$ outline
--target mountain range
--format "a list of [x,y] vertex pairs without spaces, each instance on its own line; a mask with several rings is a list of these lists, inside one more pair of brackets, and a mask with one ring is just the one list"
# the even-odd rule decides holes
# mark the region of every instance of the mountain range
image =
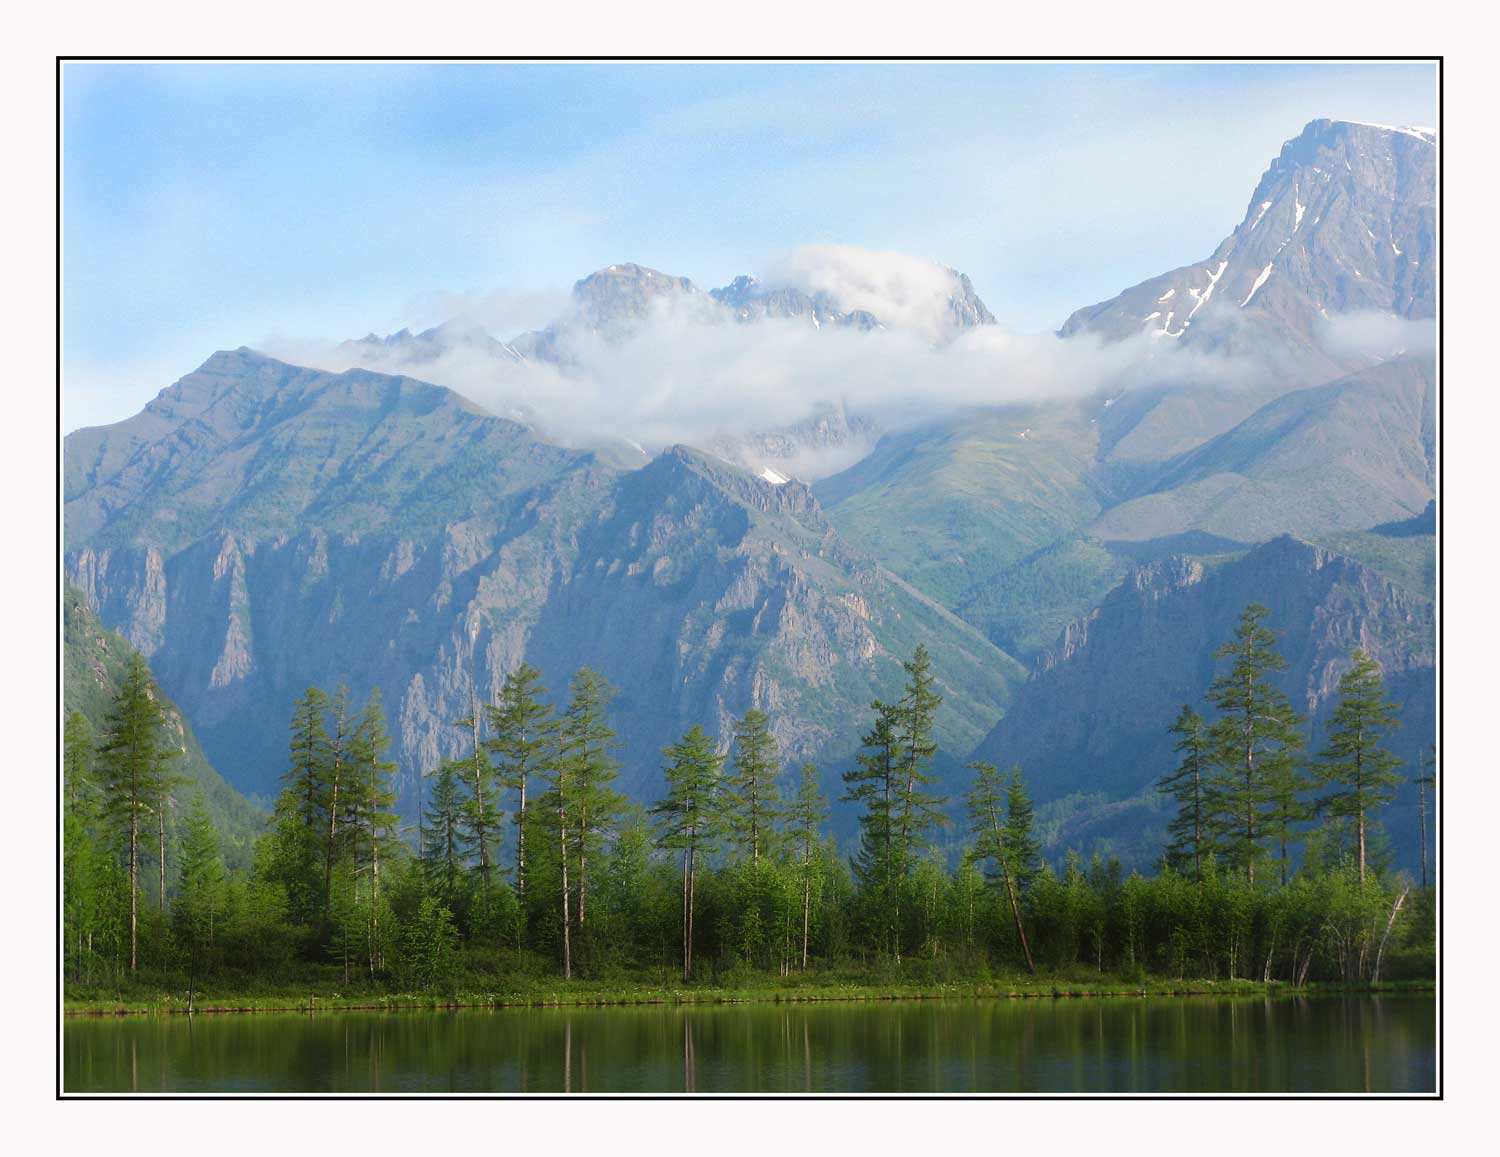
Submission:
[[[502,339],[469,320],[342,344],[335,369],[295,365],[246,348],[216,353],[125,422],[70,433],[64,445],[64,566],[82,602],[144,654],[227,781],[264,801],[285,764],[283,719],[308,683],[383,689],[400,763],[401,809],[413,812],[419,772],[461,749],[457,720],[524,659],[542,668],[554,693],[585,663],[616,684],[624,789],[644,802],[659,794],[660,749],[698,721],[720,736],[750,706],[769,712],[787,766],[816,760],[832,796],[865,728],[869,700],[897,693],[901,662],[921,640],[932,650],[944,700],[939,731],[946,787],[960,793],[971,754],[1024,766],[1053,840],[1148,863],[1165,819],[1149,788],[1170,756],[1164,729],[1180,704],[1202,698],[1216,646],[1248,600],[1268,604],[1291,661],[1285,687],[1318,728],[1353,645],[1373,651],[1405,706],[1402,754],[1410,758],[1433,735],[1436,451],[1436,136],[1428,131],[1315,120],[1270,164],[1238,226],[1211,255],[1073,314],[1050,341],[1069,349],[1145,351],[1132,373],[1106,385],[907,411],[897,423],[860,410],[833,384],[799,419],[708,431],[697,444],[654,445],[626,430],[585,445],[551,436],[558,418],[505,389],[539,364],[565,377],[606,361],[667,315],[686,334],[721,327],[804,326],[823,341],[876,341],[913,323],[813,286],[739,278],[715,291],[638,264],[615,264],[577,282],[564,315],[544,328]],[[918,344],[955,349],[1000,327],[965,275],[934,265],[939,293],[926,307]],[[457,352],[485,367],[486,404],[438,383]],[[1404,796],[1389,817],[1397,855],[1415,859]]]

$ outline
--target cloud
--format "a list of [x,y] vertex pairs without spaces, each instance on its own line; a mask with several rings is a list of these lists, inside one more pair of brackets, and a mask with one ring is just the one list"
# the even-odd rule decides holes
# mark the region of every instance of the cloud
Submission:
[[795,287],[808,293],[827,292],[844,311],[866,310],[890,326],[916,331],[935,341],[947,335],[947,308],[949,300],[961,291],[957,273],[935,261],[899,252],[874,250],[845,245],[820,244],[801,247],[770,263],[766,271],[767,282]]
[[1320,337],[1325,349],[1338,357],[1367,357],[1384,359],[1404,354],[1415,355],[1435,352],[1437,332],[1435,319],[1411,319],[1380,311],[1358,311],[1331,317],[1324,324]]
[[[807,319],[766,319],[739,325],[724,311],[705,311],[707,299],[660,300],[628,334],[607,337],[575,325],[557,331],[561,361],[518,360],[485,343],[458,340],[442,351],[342,348],[311,359],[325,368],[342,370],[354,365],[445,384],[497,414],[526,422],[549,440],[577,446],[615,439],[638,443],[652,452],[679,442],[728,453],[751,465],[775,459],[796,475],[810,480],[846,467],[868,448],[875,432],[927,421],[965,407],[1060,401],[1147,384],[1235,384],[1254,372],[1244,364],[1151,341],[1149,335],[1108,343],[1092,336],[1016,335],[993,324],[969,329],[945,344],[935,344],[921,322],[922,294],[940,285],[932,263],[862,260],[867,251],[839,251],[827,262],[805,258],[803,268],[838,275],[885,293],[886,318],[904,300],[918,324],[867,332],[812,326]],[[839,443],[801,425],[820,412],[869,420]],[[789,428],[791,437],[767,439],[766,435]]]

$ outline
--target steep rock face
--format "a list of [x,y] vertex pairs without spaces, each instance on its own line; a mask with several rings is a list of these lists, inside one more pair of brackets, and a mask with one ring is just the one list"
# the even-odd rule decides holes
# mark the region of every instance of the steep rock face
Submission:
[[[1289,665],[1277,682],[1298,709],[1314,719],[1309,755],[1320,750],[1326,717],[1353,649],[1364,648],[1379,662],[1405,724],[1392,746],[1411,760],[1433,735],[1435,696],[1433,604],[1395,586],[1365,565],[1287,536],[1276,539],[1213,571],[1189,559],[1171,559],[1139,569],[1035,662],[1031,679],[1017,694],[1011,709],[975,751],[975,758],[1021,767],[1041,804],[1072,798],[1070,821],[1054,834],[1062,843],[1111,850],[1142,863],[1157,853],[1167,816],[1152,790],[1154,780],[1176,765],[1167,728],[1184,702],[1210,716],[1202,698],[1215,673],[1214,649],[1230,637],[1239,613],[1252,601],[1270,608],[1269,626],[1281,633],[1279,648]],[[1405,855],[1414,796],[1386,817]]]
[[[900,686],[899,661],[924,639],[937,656],[950,700],[943,740],[965,750],[988,728],[1023,672],[1005,653],[837,539],[805,484],[774,484],[707,455],[676,447],[644,469],[621,475],[585,455],[536,444],[518,426],[477,412],[444,390],[371,374],[317,375],[240,353],[257,402],[186,454],[164,454],[160,468],[140,473],[134,463],[182,440],[180,429],[91,431],[82,442],[93,460],[112,465],[78,490],[68,508],[87,513],[89,533],[70,531],[67,570],[105,617],[142,644],[167,691],[183,704],[219,767],[245,789],[271,794],[285,763],[285,723],[291,702],[308,685],[347,682],[357,698],[382,687],[401,766],[403,811],[414,808],[415,773],[459,752],[463,738],[453,726],[476,694],[487,703],[523,658],[542,668],[558,700],[575,668],[591,664],[622,689],[615,720],[626,742],[624,784],[647,800],[657,793],[660,749],[697,721],[719,728],[754,704],[773,710],[787,759],[846,754],[856,744],[867,702]],[[212,363],[215,406],[239,399],[221,358]],[[282,381],[291,398],[258,392],[266,380]],[[116,438],[131,438],[129,455],[114,450]],[[206,384],[188,380],[169,400]]]
[[1145,331],[1198,348],[1252,354],[1327,377],[1339,368],[1354,369],[1326,352],[1319,338],[1320,323],[1332,315],[1374,310],[1414,319],[1435,317],[1436,207],[1436,137],[1430,132],[1317,119],[1286,145],[1259,182],[1243,220],[1207,260],[1148,280],[1103,303],[1076,312],[1061,328],[1063,337],[1086,331],[1114,339]]

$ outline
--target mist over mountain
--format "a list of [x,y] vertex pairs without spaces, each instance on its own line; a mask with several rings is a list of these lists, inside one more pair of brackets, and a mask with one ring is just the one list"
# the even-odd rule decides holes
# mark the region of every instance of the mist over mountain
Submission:
[[659,791],[659,750],[696,722],[718,735],[752,705],[770,713],[786,764],[818,760],[831,795],[866,726],[869,701],[897,693],[901,659],[925,641],[940,679],[945,786],[957,797],[971,752],[1024,765],[1035,796],[1071,837],[1144,864],[1162,819],[1143,790],[1161,771],[1163,732],[1180,702],[1195,699],[1243,600],[1266,602],[1294,660],[1287,688],[1317,718],[1351,646],[1371,646],[1402,698],[1411,736],[1429,734],[1433,679],[1432,532],[1420,519],[1436,499],[1436,138],[1432,132],[1317,120],[1286,145],[1253,191],[1246,214],[1208,258],[1143,281],[1042,335],[1008,333],[964,275],[933,260],[842,246],[807,246],[714,290],[642,264],[616,263],[579,279],[549,325],[518,334],[461,311],[441,325],[276,357],[244,348],[216,353],[125,422],[77,431],[65,440],[64,569],[99,618],[144,653],[218,769],[241,791],[271,792],[284,765],[284,716],[308,683],[384,690],[409,814],[419,773],[461,750],[456,721],[524,659],[542,668],[555,695],[584,663],[616,683],[624,787],[644,802]]

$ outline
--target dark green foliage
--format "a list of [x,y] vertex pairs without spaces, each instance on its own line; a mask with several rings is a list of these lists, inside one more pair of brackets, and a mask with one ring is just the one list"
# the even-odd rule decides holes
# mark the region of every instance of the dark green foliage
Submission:
[[775,739],[770,735],[769,718],[762,712],[753,708],[734,724],[733,763],[726,784],[725,814],[737,851],[758,862],[776,822],[780,805],[775,780],[778,768]]
[[1178,814],[1167,827],[1171,840],[1164,855],[1166,865],[1179,872],[1190,872],[1196,882],[1202,882],[1204,860],[1213,853],[1209,834],[1210,802],[1208,795],[1208,736],[1202,717],[1185,704],[1170,729],[1178,738],[1175,748],[1184,757],[1178,768],[1157,781],[1158,789],[1172,795],[1178,806]]
[[[856,769],[846,773],[847,796],[862,804],[860,845],[851,863],[823,833],[828,811],[816,766],[803,766],[797,791],[748,854],[724,855],[746,828],[725,815],[725,758],[700,726],[665,750],[666,797],[651,809],[657,825],[614,795],[607,684],[587,669],[571,680],[569,708],[553,728],[537,699],[538,675],[521,673],[495,713],[503,725],[481,750],[499,757],[493,779],[519,793],[518,764],[543,777],[548,789],[519,825],[540,854],[528,861],[528,897],[475,869],[471,759],[447,760],[431,774],[418,858],[409,855],[394,816],[385,720],[378,691],[354,714],[342,691],[330,699],[313,687],[294,704],[286,786],[250,871],[228,871],[206,801],[197,796],[183,822],[170,919],[148,907],[137,915],[138,981],[168,992],[230,987],[447,994],[482,991],[557,974],[595,982],[676,983],[750,985],[797,972],[925,984],[1047,968],[1060,977],[1372,981],[1430,976],[1436,952],[1432,896],[1391,875],[1372,843],[1364,880],[1343,847],[1352,821],[1331,811],[1323,828],[1307,834],[1308,852],[1284,885],[1248,874],[1232,852],[1212,855],[1202,831],[1171,851],[1158,877],[1125,876],[1116,860],[1068,854],[1059,871],[1042,860],[1031,801],[1020,773],[977,762],[966,801],[970,841],[949,861],[924,844],[940,813],[923,780],[934,751],[926,729],[938,703],[929,667],[916,655],[902,700],[879,704]],[[64,723],[64,970],[70,992],[98,993],[130,976],[129,861],[116,850],[127,811],[88,803],[117,797],[132,751],[149,763],[170,758],[168,749],[135,739],[151,733],[149,674],[136,667],[96,758],[79,718]],[[1371,748],[1350,745],[1351,726],[1383,717],[1378,686],[1356,662],[1325,767],[1366,759]],[[1191,773],[1213,729],[1185,707],[1174,725],[1186,762],[1164,785],[1188,805],[1221,806]],[[739,786],[770,723],[749,718]],[[1276,839],[1274,780],[1263,797],[1261,839]],[[1366,780],[1372,812],[1390,785]],[[145,815],[160,802],[149,782],[140,796]],[[1236,660],[1273,665],[1247,648]]]
[[1339,680],[1339,704],[1334,710],[1328,744],[1320,756],[1316,774],[1317,784],[1327,790],[1318,803],[1324,815],[1353,822],[1357,832],[1359,873],[1362,881],[1366,877],[1368,825],[1374,812],[1392,801],[1400,779],[1395,770],[1401,763],[1380,745],[1382,738],[1397,726],[1396,708],[1383,694],[1380,669],[1364,651],[1355,651],[1351,669]]
[[1232,660],[1230,668],[1213,681],[1206,698],[1221,714],[1209,728],[1210,756],[1214,769],[1213,787],[1217,835],[1226,860],[1254,885],[1257,864],[1269,854],[1264,841],[1274,839],[1280,847],[1283,883],[1287,872],[1286,847],[1291,837],[1291,824],[1304,817],[1295,804],[1300,782],[1294,759],[1303,742],[1299,729],[1303,721],[1269,678],[1286,667],[1285,661],[1275,649],[1275,634],[1262,623],[1270,611],[1253,603],[1241,615],[1232,640],[1219,647],[1214,657]]

